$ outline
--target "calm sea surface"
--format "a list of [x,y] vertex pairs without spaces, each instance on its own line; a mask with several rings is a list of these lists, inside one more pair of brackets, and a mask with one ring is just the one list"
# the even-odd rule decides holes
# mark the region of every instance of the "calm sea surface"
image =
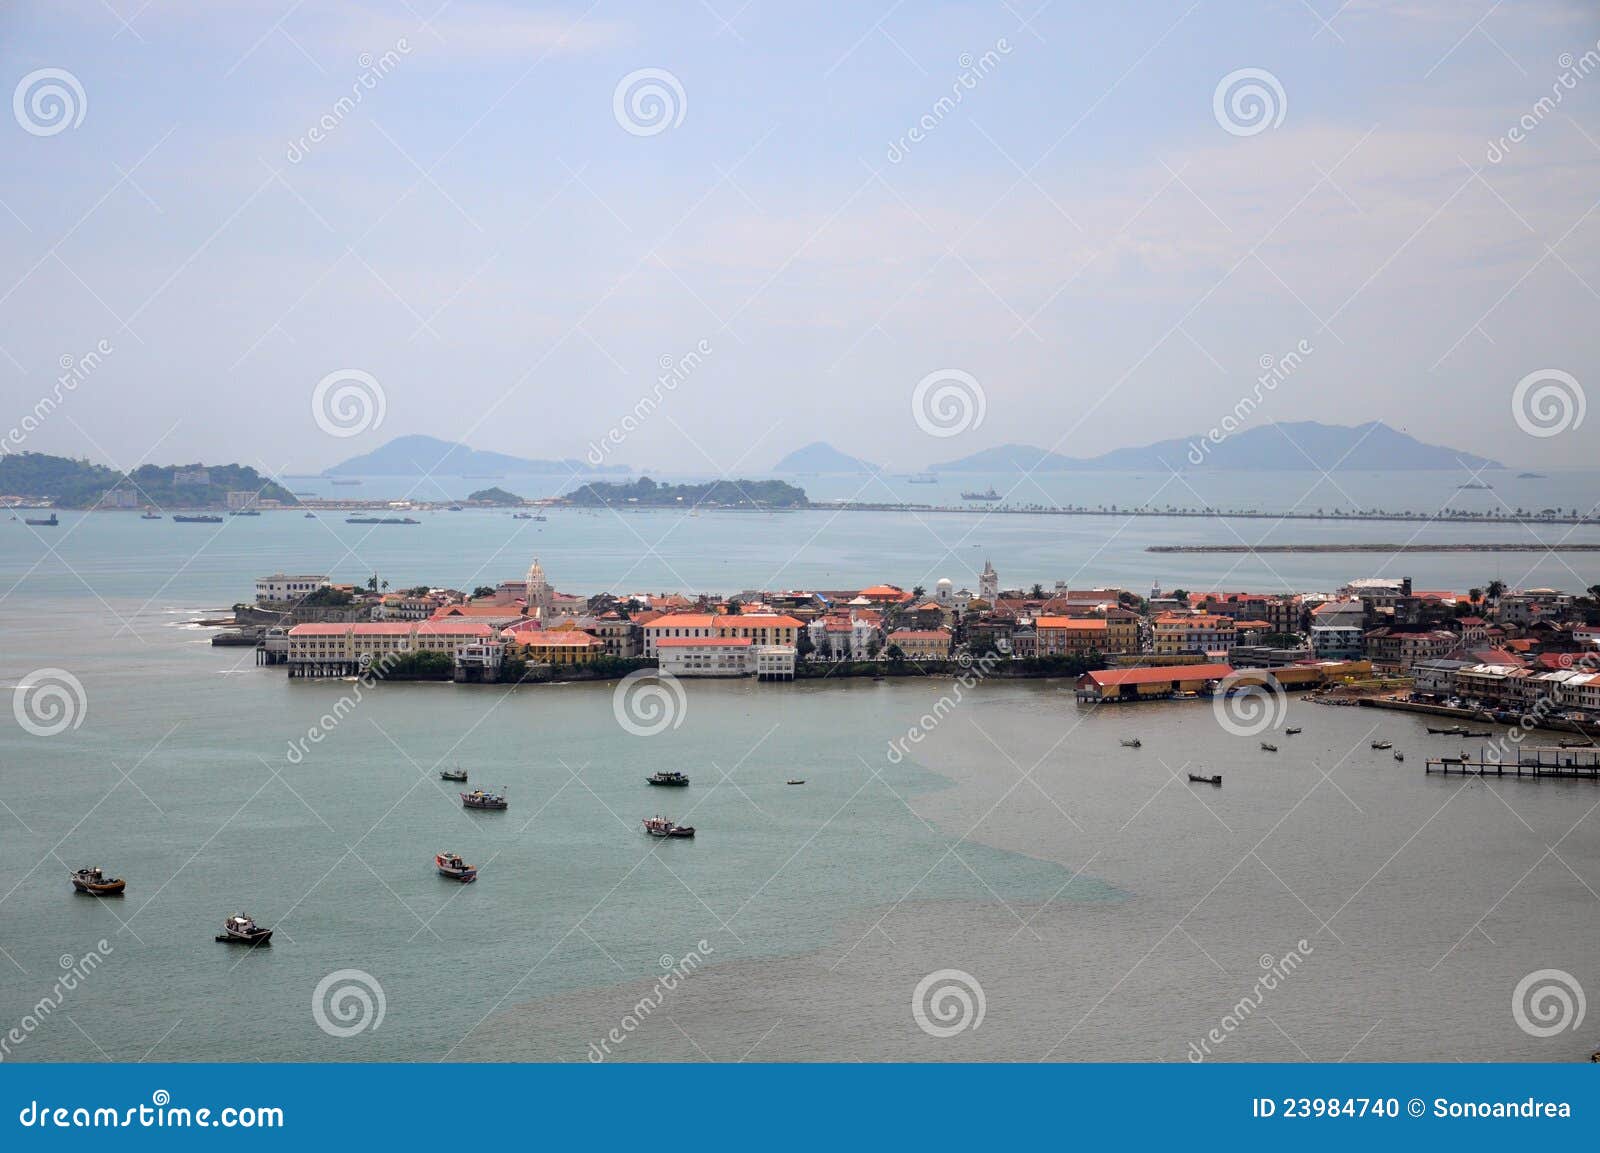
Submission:
[[[817,684],[689,683],[676,728],[640,737],[618,725],[611,686],[382,685],[345,710],[352,684],[291,682],[185,622],[250,596],[252,578],[276,569],[467,586],[517,577],[536,553],[563,592],[969,582],[988,556],[1008,581],[1259,588],[1330,588],[1355,575],[1411,575],[1420,587],[1463,588],[1492,578],[1578,587],[1600,579],[1587,556],[1292,557],[1234,566],[1235,557],[1149,557],[1145,545],[1219,538],[1220,526],[1187,521],[862,514],[552,514],[544,524],[467,511],[424,515],[421,527],[369,529],[287,513],[189,527],[122,514],[65,515],[55,531],[0,523],[0,682],[7,690],[38,668],[66,669],[84,686],[76,727],[36,736],[7,716],[0,735],[0,1033],[33,1012],[69,961],[107,941],[105,963],[26,1034],[7,1059],[585,1059],[613,1027],[620,1059],[1183,1059],[1232,1013],[1213,1059],[1575,1059],[1600,1043],[1595,1023],[1543,1040],[1517,1026],[1512,990],[1530,971],[1561,968],[1600,996],[1600,790],[1586,782],[1470,782],[1424,775],[1422,759],[1456,748],[1408,716],[1292,703],[1276,756],[1224,730],[1207,702],[1080,708],[1067,682],[986,683],[956,693],[950,681]],[[942,969],[962,970],[982,990],[983,1024],[943,1039],[919,1030],[910,1009],[917,982]],[[319,1028],[312,1006],[319,981],[350,968],[383,989],[382,1024],[341,1039]],[[1495,479],[1495,492],[1513,507],[1588,506],[1600,492],[1595,474],[1554,474],[1546,481]],[[1056,502],[1139,504],[1159,481],[1056,474],[1042,481]],[[1287,522],[1269,540],[1405,540],[1417,526]],[[465,813],[436,769],[456,764],[512,797],[509,813]],[[222,917],[242,909],[278,930],[271,948],[248,952],[212,942]],[[130,879],[122,900],[75,898],[67,869],[97,863]],[[1296,949],[1300,965],[1241,1019],[1236,1008],[1271,963]],[[637,821],[659,810],[700,829],[694,842],[649,842]],[[483,868],[478,884],[458,887],[434,875],[431,856],[448,848]],[[694,951],[698,973],[641,1016],[659,976]],[[1529,539],[1512,526],[1426,528],[1441,541]],[[347,713],[295,764],[286,749],[331,712]],[[1414,508],[1460,480],[1405,475]],[[659,767],[689,772],[688,791],[650,789],[642,778]],[[1371,502],[1385,479],[1338,476],[1356,499]],[[885,755],[913,726],[926,735],[903,760]],[[402,496],[408,482],[368,482],[361,495]],[[1222,789],[1189,785],[1186,772],[1222,772]],[[1296,498],[1281,483],[1239,504]],[[1403,765],[1368,744],[1381,737],[1408,755]],[[932,486],[910,486],[910,499],[948,500]],[[1237,522],[1251,542],[1271,524]],[[1350,503],[1318,492],[1310,507]]]

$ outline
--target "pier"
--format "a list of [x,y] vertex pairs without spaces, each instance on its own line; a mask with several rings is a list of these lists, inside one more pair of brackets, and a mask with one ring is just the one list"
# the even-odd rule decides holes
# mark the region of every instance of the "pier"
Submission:
[[1545,746],[1519,749],[1516,762],[1487,760],[1481,752],[1476,758],[1465,755],[1427,759],[1424,773],[1438,772],[1444,775],[1507,776],[1545,778],[1600,780],[1600,748],[1566,748]]

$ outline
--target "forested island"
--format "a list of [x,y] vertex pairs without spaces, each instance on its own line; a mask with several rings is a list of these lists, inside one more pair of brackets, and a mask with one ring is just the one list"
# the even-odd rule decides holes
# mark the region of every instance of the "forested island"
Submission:
[[77,460],[34,452],[0,455],[0,495],[45,501],[63,509],[88,509],[107,503],[107,493],[126,490],[138,504],[180,509],[226,505],[229,491],[255,493],[255,498],[290,505],[299,503],[291,492],[245,465],[144,465],[127,474],[85,459]]
[[561,503],[580,507],[623,506],[642,507],[777,508],[807,508],[809,503],[803,489],[778,480],[723,480],[699,484],[662,484],[645,476],[636,481],[616,483],[593,482],[582,485],[563,498]]

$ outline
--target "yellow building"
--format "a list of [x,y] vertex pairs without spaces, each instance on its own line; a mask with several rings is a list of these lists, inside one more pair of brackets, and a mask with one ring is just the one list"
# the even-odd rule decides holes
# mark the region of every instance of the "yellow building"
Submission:
[[1236,634],[1235,621],[1229,617],[1206,613],[1171,613],[1157,616],[1152,625],[1154,652],[1158,655],[1199,654],[1230,651],[1234,646]]
[[505,631],[502,635],[507,643],[507,655],[535,664],[568,665],[585,664],[606,653],[606,642],[602,639],[574,629],[522,629]]

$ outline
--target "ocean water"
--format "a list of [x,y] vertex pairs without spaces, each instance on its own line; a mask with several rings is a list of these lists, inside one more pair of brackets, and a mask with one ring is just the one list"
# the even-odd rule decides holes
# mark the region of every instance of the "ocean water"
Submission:
[[[41,736],[10,715],[0,729],[0,1029],[33,1017],[6,1060],[589,1059],[614,1027],[617,1059],[1188,1059],[1208,1031],[1236,1018],[1207,1059],[1576,1059],[1596,1046],[1595,1024],[1542,1039],[1519,1027],[1512,994],[1527,974],[1555,968],[1600,991],[1593,941],[1600,914],[1600,794],[1590,782],[1466,781],[1425,775],[1422,760],[1454,747],[1405,715],[1290,702],[1278,755],[1222,726],[1208,701],[1087,709],[1064,681],[1015,682],[688,683],[663,732],[637,736],[618,721],[616,687],[400,685],[292,682],[187,622],[250,595],[252,578],[275,568],[469,585],[517,576],[536,553],[563,591],[912,583],[962,578],[958,555],[989,556],[1008,579],[1140,584],[1150,576],[1143,544],[1198,528],[1189,522],[948,516],[926,525],[906,514],[553,514],[544,524],[467,511],[428,515],[420,527],[371,530],[287,513],[189,527],[118,514],[67,515],[54,532],[0,524],[0,688],[50,668],[69,673],[61,731]],[[920,982],[950,970],[983,1005],[982,1024],[939,1037],[919,1027],[911,1005]],[[1488,579],[1493,556],[1407,557],[1419,586],[1462,587]],[[373,1007],[345,1037],[318,1024],[317,986],[363,989]],[[513,799],[508,813],[466,813],[436,770],[456,764]],[[212,941],[222,918],[243,909],[278,931],[271,948],[248,951]],[[91,863],[129,878],[126,897],[98,901],[71,893],[67,871]],[[1308,587],[1332,587],[1379,558],[1290,557]],[[101,950],[101,966],[42,1016],[36,1011],[70,961]],[[1240,1022],[1237,1003],[1290,950],[1299,966]],[[695,841],[652,842],[637,821],[658,811],[698,827]],[[470,887],[437,878],[431,857],[458,850],[483,871]],[[1198,567],[1233,557],[1165,557],[1164,583],[1208,587]],[[696,974],[641,1015],[639,1005],[692,952]],[[689,790],[651,789],[642,778],[661,767],[690,773]],[[1222,789],[1189,785],[1187,771],[1222,772]],[[1241,568],[1227,587],[1274,587]],[[1389,738],[1408,760],[1368,745]]]

